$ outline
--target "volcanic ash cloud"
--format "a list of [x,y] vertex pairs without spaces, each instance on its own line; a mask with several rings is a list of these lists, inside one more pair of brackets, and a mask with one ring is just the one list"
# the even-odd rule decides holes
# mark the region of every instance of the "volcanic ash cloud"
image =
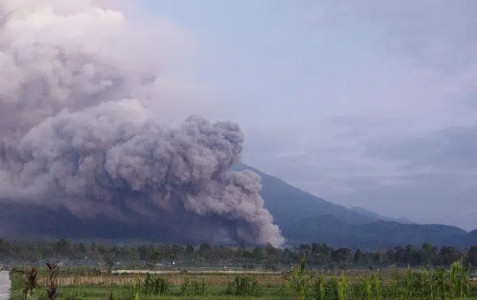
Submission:
[[[211,123],[199,117],[191,117],[177,128],[170,128],[160,125],[146,117],[146,112],[136,100],[124,100],[119,102],[109,102],[73,113],[65,111],[47,119],[29,131],[14,148],[3,149],[2,176],[2,196],[7,199],[23,202],[32,202],[54,208],[58,206],[65,207],[75,215],[86,219],[101,215],[123,222],[134,222],[139,218],[161,218],[165,215],[175,220],[188,217],[219,218],[229,221],[220,238],[210,237],[214,242],[226,242],[237,241],[255,244],[270,243],[277,246],[283,244],[283,239],[269,212],[264,207],[264,202],[259,193],[261,188],[260,177],[251,171],[234,172],[228,170],[238,161],[242,148],[243,136],[238,126],[228,122]],[[176,212],[181,215],[176,218],[172,217]],[[195,239],[185,235],[184,240]]]
[[[139,224],[153,235],[160,233],[181,242],[198,241],[281,245],[284,240],[259,194],[261,188],[260,177],[251,171],[234,172],[229,169],[239,161],[243,140],[242,133],[237,125],[227,122],[210,123],[199,117],[190,117],[180,125],[161,126],[161,117],[173,105],[161,91],[161,81],[168,80],[162,72],[163,64],[173,61],[175,50],[184,45],[171,45],[184,38],[168,21],[160,21],[149,27],[128,18],[124,12],[104,6],[104,1],[76,0],[1,0],[0,5],[0,122],[0,203],[30,205],[52,210],[64,209],[81,220],[106,220],[129,225]],[[150,106],[161,107],[162,115],[151,111]],[[165,236],[150,236],[159,240]]]

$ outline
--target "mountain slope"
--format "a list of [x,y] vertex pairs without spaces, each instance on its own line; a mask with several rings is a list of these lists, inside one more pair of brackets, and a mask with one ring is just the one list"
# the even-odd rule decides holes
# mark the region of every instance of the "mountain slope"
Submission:
[[409,224],[414,223],[409,220],[410,219],[404,218],[393,218],[382,216],[376,213],[365,209],[360,207],[352,207],[350,209],[356,212],[370,216],[375,218],[378,220],[389,221],[401,223],[405,224]]
[[[335,247],[344,247],[368,249],[386,248],[411,244],[418,247],[427,241],[434,245],[465,247],[477,244],[477,229],[469,233],[457,227],[442,225],[426,225],[395,222],[368,211],[360,209],[351,209],[332,203],[296,188],[279,179],[244,165],[238,165],[235,170],[251,169],[261,175],[263,187],[261,194],[265,201],[265,205],[274,217],[275,223],[279,225],[289,245],[297,245],[303,243],[326,243]],[[180,243],[180,232],[164,229],[172,226],[164,226],[164,223],[195,222],[189,218],[173,219],[146,219],[139,223],[132,224],[120,223],[100,215],[91,220],[84,221],[74,216],[65,209],[60,208],[54,209],[0,201],[0,236],[14,239],[67,238],[86,240],[90,239],[151,241],[157,242]],[[210,235],[206,233],[196,238],[192,243],[210,242]]]
[[349,224],[364,224],[379,220],[377,217],[352,210],[340,205],[332,203],[309,193],[303,191],[285,182],[278,178],[271,176],[244,164],[240,164],[233,169],[240,170],[249,169],[259,174],[262,178],[262,190],[260,194],[265,200],[265,206],[272,214],[275,220],[278,224],[285,225],[293,224],[296,220],[325,215],[330,215]]
[[386,248],[411,244],[416,246],[420,246],[425,242],[429,242],[434,245],[445,245],[461,247],[469,246],[476,243],[477,241],[473,238],[465,231],[459,228],[445,225],[402,224],[397,222],[379,221],[361,225],[351,225],[330,216],[322,216],[320,217],[303,219],[288,227],[283,228],[284,234],[288,237],[291,244],[319,242],[325,242],[336,247],[344,247],[372,249],[382,248]]
[[445,245],[463,247],[477,244],[477,231],[469,233],[462,229],[453,226],[443,225],[434,225],[412,224],[406,219],[400,220],[390,219],[360,208],[351,209],[332,203],[296,188],[277,178],[243,164],[236,167],[237,170],[250,169],[258,173],[262,178],[263,187],[261,194],[265,201],[265,205],[273,215],[275,221],[280,227],[289,244],[294,244],[318,242],[325,242],[336,247],[356,247],[372,249],[387,247],[400,246],[411,244],[419,246],[427,241],[434,245]]

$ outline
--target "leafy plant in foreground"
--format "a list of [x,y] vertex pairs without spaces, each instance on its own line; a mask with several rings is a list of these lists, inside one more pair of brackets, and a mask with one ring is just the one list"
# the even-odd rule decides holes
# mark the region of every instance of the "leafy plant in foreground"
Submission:
[[35,289],[38,285],[38,272],[36,268],[35,267],[31,267],[31,269],[27,272],[26,277],[25,283],[25,287],[23,291],[24,297],[25,299],[29,299],[32,295]]
[[154,281],[154,295],[158,295],[163,296],[167,294],[169,290],[170,286],[170,283],[168,279],[164,277],[156,277]]
[[346,300],[346,295],[347,289],[346,278],[343,272],[341,276],[341,277],[338,283],[338,299],[341,300]]
[[249,276],[237,276],[234,281],[228,283],[226,291],[226,295],[245,296],[257,296],[261,294],[261,289],[256,279]]
[[305,258],[301,257],[299,260],[298,266],[293,269],[291,276],[287,278],[288,283],[287,284],[287,289],[294,295],[296,299],[304,300],[309,298],[310,294],[311,284],[310,286],[310,281],[312,277],[308,275],[306,268],[306,263]]
[[320,300],[325,300],[326,293],[325,289],[325,285],[326,281],[324,275],[320,275],[315,281],[312,287],[312,293],[313,299]]
[[206,294],[208,286],[207,282],[204,277],[199,280],[191,280],[188,278],[186,278],[181,286],[181,295],[186,296],[203,296]]
[[47,291],[48,299],[50,300],[54,300],[58,297],[57,293],[58,283],[57,285],[56,278],[58,274],[59,270],[59,269],[56,263],[51,264],[47,262],[48,272],[48,278]]
[[449,273],[450,276],[451,296],[452,299],[465,299],[468,295],[470,288],[470,282],[468,272],[462,264],[458,262],[454,262],[451,266]]
[[154,281],[150,273],[147,273],[143,288],[144,288],[144,293],[147,295],[151,295],[154,289]]

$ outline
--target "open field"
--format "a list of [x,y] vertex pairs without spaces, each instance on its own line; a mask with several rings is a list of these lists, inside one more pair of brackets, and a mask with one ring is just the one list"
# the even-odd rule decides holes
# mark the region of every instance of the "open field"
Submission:
[[[125,275],[114,275],[92,276],[63,276],[57,279],[60,286],[89,285],[117,286],[134,284],[137,279],[137,275],[131,274]],[[167,278],[171,285],[176,286],[182,285],[185,279],[197,279],[206,278],[209,283],[214,286],[226,286],[228,282],[233,281],[236,275],[231,274],[209,273],[191,273],[187,275],[170,273],[168,274],[161,274],[161,277]],[[286,283],[284,275],[278,274],[256,274],[244,272],[243,274],[257,279],[258,283],[265,286],[278,286],[283,285]],[[43,277],[39,279],[40,284],[45,284],[47,279]],[[139,277],[142,283],[145,279],[146,275],[143,274]]]
[[[287,284],[288,271],[278,272],[256,271],[223,271],[219,270],[213,271],[189,271],[185,274],[178,271],[157,271],[137,270],[129,270],[127,271],[114,271],[110,274],[81,276],[70,274],[66,274],[62,275],[57,279],[60,286],[91,285],[111,286],[126,285],[132,285],[136,281],[139,275],[141,282],[145,280],[147,274],[156,275],[167,278],[171,285],[182,285],[185,279],[195,279],[206,278],[209,283],[214,286],[226,286],[228,282],[233,281],[236,276],[243,275],[256,279],[261,286],[283,286]],[[390,283],[406,276],[407,269],[397,269],[392,269],[382,270],[378,272],[372,272],[368,270],[347,270],[345,273],[349,282],[354,282],[360,278],[374,274],[379,274],[383,282]],[[315,277],[322,273],[328,278],[337,277],[341,276],[341,271],[336,270],[325,272],[321,272],[309,270],[308,274]],[[44,285],[47,279],[46,275],[40,273],[39,283]]]
[[[440,299],[439,292],[447,295],[444,299],[461,299],[459,292],[464,292],[466,296],[462,299],[477,299],[477,282],[470,281],[468,277],[461,277],[457,272],[453,275],[449,272],[443,273],[437,270],[416,269],[412,271],[405,269],[390,269],[378,271],[358,270],[337,271],[320,273],[311,270],[301,269],[297,266],[292,272],[243,272],[235,271],[235,273],[190,271],[186,274],[175,272],[161,272],[161,274],[147,275],[140,271],[136,275],[125,272],[118,274],[88,275],[75,275],[73,270],[66,270],[56,278],[58,299],[77,300],[88,300],[111,299],[135,299],[145,300],[154,299]],[[12,300],[23,299],[24,274],[12,270]],[[40,269],[38,281],[40,285],[35,292],[36,299],[46,299],[45,287],[48,283],[46,271]],[[243,290],[233,288],[242,278],[246,278]]]
[[[244,299],[295,299],[291,296],[283,296],[283,292],[278,288],[265,288],[261,296],[231,296],[225,295],[225,287],[211,287],[206,295],[200,296],[191,296],[187,297],[181,295],[181,290],[179,286],[173,286],[167,296],[151,295],[147,295],[143,293],[139,293],[139,300],[162,299]],[[131,295],[130,288],[127,286],[115,286],[111,287],[105,286],[90,286],[71,286],[62,288],[58,299],[104,300],[108,299],[112,290],[114,299],[134,299]],[[17,294],[13,295],[11,299],[21,299],[21,295]]]

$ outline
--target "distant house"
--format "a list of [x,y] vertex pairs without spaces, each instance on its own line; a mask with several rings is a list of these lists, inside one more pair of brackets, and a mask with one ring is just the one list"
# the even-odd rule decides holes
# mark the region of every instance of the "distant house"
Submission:
[[110,272],[111,271],[107,268],[100,268],[100,273],[103,274],[109,274]]

